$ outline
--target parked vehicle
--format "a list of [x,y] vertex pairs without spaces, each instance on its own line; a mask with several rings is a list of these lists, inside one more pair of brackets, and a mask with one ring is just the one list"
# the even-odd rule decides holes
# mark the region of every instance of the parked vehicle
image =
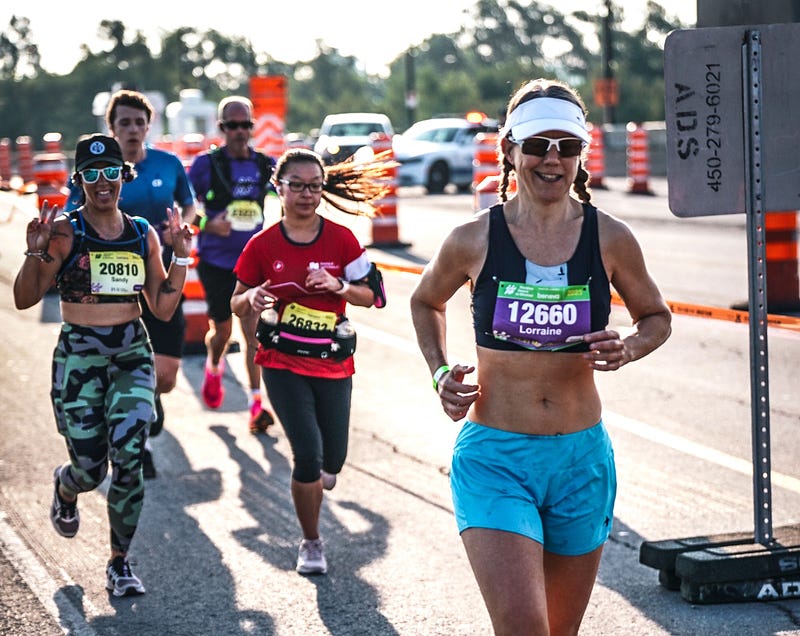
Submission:
[[454,184],[458,190],[464,192],[470,190],[473,173],[473,160],[475,152],[475,137],[479,132],[498,132],[498,122],[488,118],[482,113],[470,113],[464,117],[433,118],[416,122],[404,133],[393,138],[393,148],[395,159],[401,164],[398,171],[400,186],[422,185],[432,194],[442,193],[448,184]]
[[319,130],[319,136],[314,146],[314,151],[318,153],[326,164],[337,163],[351,156],[360,148],[364,146],[370,146],[375,135],[384,135],[390,138],[395,134],[390,120],[385,114],[369,113],[341,113],[329,115],[325,117]]

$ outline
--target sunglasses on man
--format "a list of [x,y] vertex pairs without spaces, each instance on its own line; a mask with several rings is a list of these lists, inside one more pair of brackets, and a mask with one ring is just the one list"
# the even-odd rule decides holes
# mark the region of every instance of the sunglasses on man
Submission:
[[225,129],[231,131],[238,129],[242,129],[249,130],[254,127],[254,122],[250,120],[239,121],[231,120],[226,121],[222,121],[221,126]]

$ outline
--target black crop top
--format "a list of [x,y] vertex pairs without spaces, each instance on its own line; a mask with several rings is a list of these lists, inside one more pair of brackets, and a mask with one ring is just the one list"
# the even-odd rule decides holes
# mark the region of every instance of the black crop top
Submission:
[[[493,324],[496,309],[502,301],[498,299],[502,280],[514,283],[526,283],[526,260],[515,243],[506,222],[502,204],[497,204],[489,210],[489,239],[486,260],[474,286],[471,304],[476,341],[479,346],[497,350],[520,351],[534,349],[538,347],[527,347],[494,336]],[[575,251],[566,264],[567,286],[588,286],[588,297],[583,297],[589,313],[590,331],[602,330],[607,326],[610,313],[610,285],[601,257],[598,233],[597,208],[584,202],[583,206],[584,216],[579,241]],[[527,314],[516,312],[517,319],[524,315],[533,322],[537,302],[524,303],[515,303],[520,310],[529,309]],[[579,342],[556,350],[570,353],[588,351],[588,345]],[[550,323],[561,323],[569,313],[565,304],[558,309],[556,318],[549,317]]]
[[145,219],[123,214],[124,228],[121,237],[111,241],[101,239],[93,227],[86,222],[79,208],[67,214],[73,229],[73,244],[70,253],[56,276],[56,284],[62,302],[87,304],[122,303],[137,302],[144,283],[148,248],[147,239],[149,224]]

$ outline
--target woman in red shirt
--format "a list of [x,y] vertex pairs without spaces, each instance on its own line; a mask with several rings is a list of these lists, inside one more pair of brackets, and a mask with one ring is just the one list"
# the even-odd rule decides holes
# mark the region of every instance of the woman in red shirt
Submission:
[[282,206],[282,220],[251,238],[235,265],[237,284],[231,300],[232,310],[241,317],[253,312],[261,314],[258,335],[260,343],[255,360],[260,365],[269,396],[289,440],[294,460],[291,489],[296,512],[303,534],[296,568],[300,574],[325,574],[327,566],[319,533],[319,518],[324,487],[331,490],[344,463],[347,451],[355,333],[344,315],[347,303],[367,307],[383,303],[382,291],[364,248],[349,229],[321,216],[316,212],[323,199],[344,213],[369,214],[375,212],[370,202],[384,193],[386,164],[378,161],[366,167],[348,162],[326,168],[318,154],[304,149],[290,149],[278,160],[273,178]]

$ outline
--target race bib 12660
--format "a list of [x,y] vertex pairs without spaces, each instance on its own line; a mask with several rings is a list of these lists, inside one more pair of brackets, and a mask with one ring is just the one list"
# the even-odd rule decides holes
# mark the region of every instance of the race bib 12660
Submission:
[[590,295],[588,285],[576,285],[560,287],[540,286],[500,280],[493,320],[493,336],[500,340],[509,341],[532,350],[558,350],[572,345],[581,340],[583,335],[589,332],[591,327]]

